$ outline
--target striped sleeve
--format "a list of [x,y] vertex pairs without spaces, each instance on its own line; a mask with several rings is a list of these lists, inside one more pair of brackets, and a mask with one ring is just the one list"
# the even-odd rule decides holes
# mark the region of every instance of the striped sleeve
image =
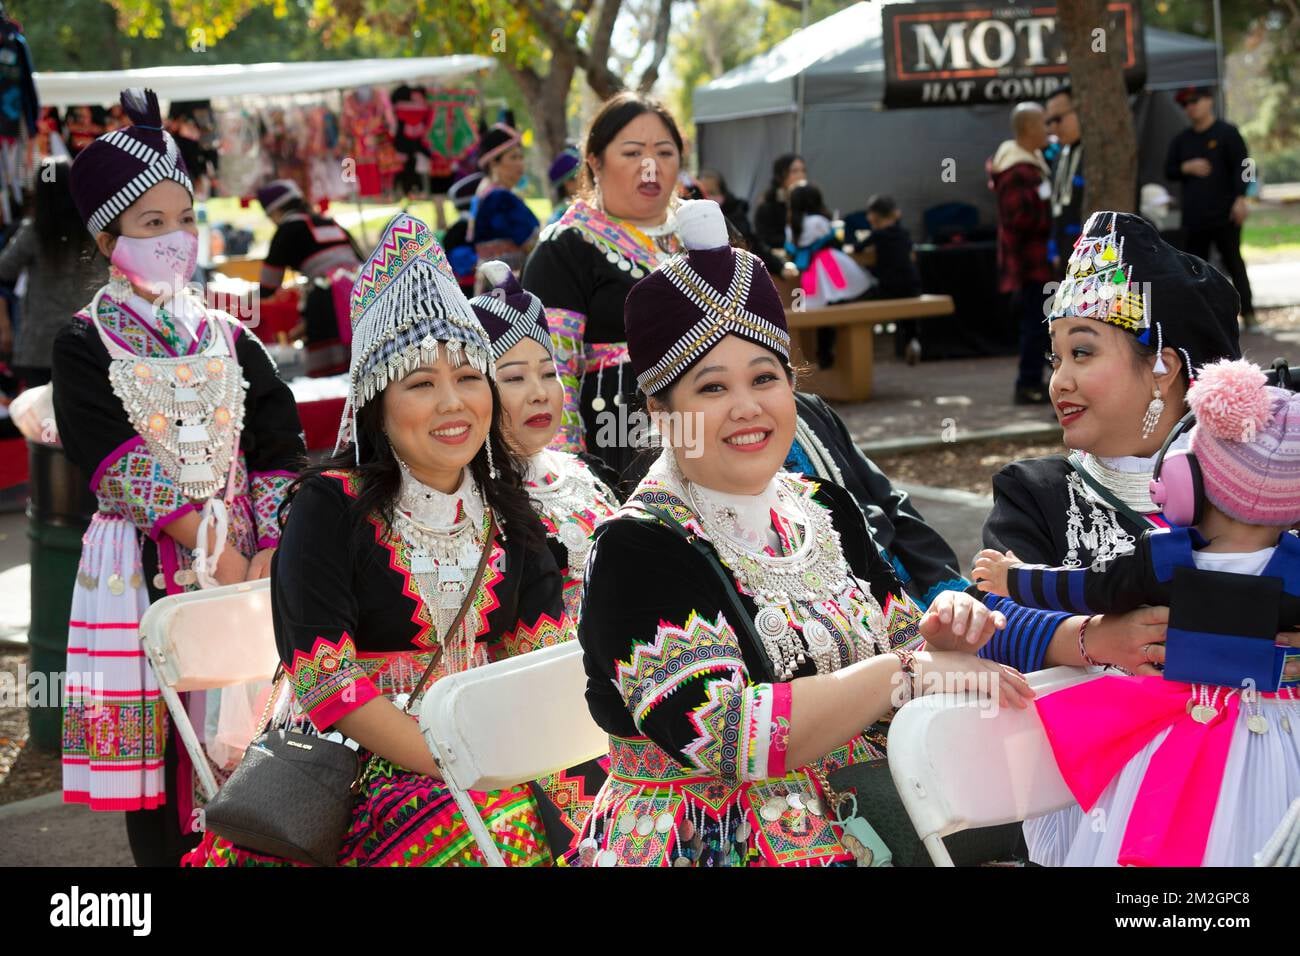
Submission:
[[1055,632],[1062,622],[1071,616],[1068,612],[1043,610],[1023,606],[1011,599],[981,593],[980,597],[990,609],[1002,612],[1007,618],[1007,628],[995,633],[993,637],[979,652],[979,656],[1012,666],[1025,673],[1043,669],[1047,649]]

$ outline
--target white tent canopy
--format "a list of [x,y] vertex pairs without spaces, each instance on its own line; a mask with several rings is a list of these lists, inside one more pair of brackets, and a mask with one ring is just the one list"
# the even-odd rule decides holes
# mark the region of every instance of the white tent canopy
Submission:
[[256,95],[269,96],[319,92],[414,80],[446,80],[495,66],[493,58],[475,55],[437,57],[160,67],[111,71],[59,72],[38,72],[33,75],[42,106],[106,105],[116,101],[120,89],[136,86],[153,88],[164,101],[198,100]]

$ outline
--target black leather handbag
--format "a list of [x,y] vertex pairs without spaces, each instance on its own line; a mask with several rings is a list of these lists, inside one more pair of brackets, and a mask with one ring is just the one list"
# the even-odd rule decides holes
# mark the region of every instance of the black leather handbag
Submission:
[[[349,826],[366,767],[359,754],[345,744],[286,729],[267,730],[271,704],[278,696],[282,664],[277,670],[272,694],[260,724],[261,732],[250,744],[241,762],[205,809],[206,829],[247,850],[319,866],[335,866]],[[493,545],[497,523],[491,515],[483,553],[471,586],[447,634],[456,634],[479,589]],[[440,643],[411,694],[406,708],[409,713],[441,658]]]

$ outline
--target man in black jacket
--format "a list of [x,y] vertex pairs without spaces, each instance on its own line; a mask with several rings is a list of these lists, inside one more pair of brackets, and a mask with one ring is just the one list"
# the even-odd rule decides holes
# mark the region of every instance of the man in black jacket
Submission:
[[1247,146],[1236,127],[1216,117],[1212,92],[1208,87],[1188,87],[1178,92],[1174,98],[1184,109],[1190,125],[1170,142],[1165,171],[1167,179],[1182,182],[1182,218],[1184,233],[1183,250],[1208,261],[1212,243],[1217,248],[1241,301],[1241,313],[1249,324],[1254,314],[1248,274],[1240,251],[1242,225],[1249,211],[1245,196],[1250,175]]

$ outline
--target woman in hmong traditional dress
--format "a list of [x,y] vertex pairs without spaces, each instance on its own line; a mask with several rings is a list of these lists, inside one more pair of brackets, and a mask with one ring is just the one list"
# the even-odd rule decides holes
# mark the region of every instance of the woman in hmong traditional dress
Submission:
[[207,585],[234,583],[265,576],[280,534],[274,516],[304,454],[296,405],[261,344],[223,313],[209,310],[185,288],[196,265],[197,233],[190,182],[174,140],[164,131],[153,91],[126,90],[121,102],[135,124],[102,136],[80,153],[71,171],[74,199],[101,252],[112,260],[111,280],[55,339],[52,370],[56,421],[66,453],[91,479],[100,506],[86,534],[71,612],[63,741],[63,798],[98,810],[124,811],[132,854],[139,865],[175,865],[186,846],[191,816],[192,774],[188,755],[172,733],[154,675],[141,650],[137,623],[152,600]]
[[596,721],[611,734],[610,777],[598,796],[577,851],[583,865],[830,865],[867,857],[832,826],[824,774],[840,766],[882,756],[885,740],[878,722],[914,690],[916,671],[999,678],[1002,697],[1021,705],[1031,692],[1017,673],[966,654],[917,650],[921,637],[951,645],[967,630],[982,636],[1004,623],[968,595],[944,591],[924,617],[876,550],[857,504],[843,489],[779,471],[794,437],[796,413],[784,309],[759,258],[727,246],[726,224],[715,202],[684,202],[676,217],[688,254],[674,257],[634,288],[626,303],[630,361],[669,445],[624,507],[598,530],[588,566],[579,635],[586,655],[589,706]]
[[496,123],[481,140],[478,164],[484,175],[480,181],[469,211],[471,221],[468,237],[480,262],[496,259],[504,261],[516,272],[522,270],[526,258],[537,239],[540,223],[523,199],[513,191],[525,173],[525,158],[520,134],[508,123]]
[[[1143,531],[1170,526],[1149,492],[1156,455],[1186,410],[1187,390],[1205,364],[1239,356],[1238,298],[1228,279],[1205,262],[1171,247],[1145,220],[1129,214],[1100,212],[1090,217],[1070,256],[1066,277],[1051,304],[1047,322],[1052,343],[1050,392],[1069,454],[1015,461],[993,477],[994,507],[984,525],[984,545],[1034,564],[1103,570],[1118,556],[1132,553]],[[1162,675],[1169,608],[1144,606],[1122,614],[1087,615],[1025,607],[1010,599],[989,594],[984,603],[1007,614],[1008,626],[980,649],[981,656],[1009,663],[1026,672],[1056,665],[1103,665],[1150,678]],[[1032,861],[1045,865],[1099,860],[1098,846],[1117,854],[1122,826],[1099,831],[1078,807],[1026,822],[1025,831]],[[1300,634],[1278,634],[1278,642],[1300,645]],[[1171,445],[1172,452],[1186,448],[1191,440],[1186,433]]]
[[[595,525],[614,513],[620,503],[610,487],[618,481],[598,460],[582,453],[577,454],[548,448],[559,427],[564,394],[556,370],[552,340],[540,299],[521,288],[505,263],[489,262],[479,267],[491,289],[470,301],[491,340],[506,436],[526,462],[524,486],[546,530],[548,545],[564,577],[564,604],[571,622],[578,622],[585,562]],[[539,783],[561,812],[570,842],[584,824],[595,795],[606,775],[600,760],[556,773]]]
[[584,146],[586,193],[573,201],[560,220],[546,227],[525,266],[521,284],[542,300],[556,348],[557,368],[566,393],[563,420],[553,447],[569,452],[589,451],[624,479],[628,478],[638,451],[623,439],[628,413],[638,402],[635,384],[624,368],[628,362],[623,304],[631,287],[679,247],[670,212],[684,145],[673,116],[665,107],[642,94],[623,92],[607,101],[593,121]]
[[[391,222],[354,287],[350,406],[340,435],[343,452],[302,479],[292,493],[281,549],[272,571],[272,600],[277,641],[294,693],[294,706],[319,730],[351,739],[369,759],[340,864],[362,866],[483,865],[483,858],[440,776],[416,722],[400,710],[436,651],[444,654],[431,679],[572,638],[572,628],[562,606],[562,579],[520,481],[520,463],[502,437],[500,404],[491,376],[490,344],[426,224],[402,214]],[[503,855],[510,865],[540,865],[552,861],[534,787],[523,786],[472,796]],[[190,862],[210,865],[278,864],[209,834]],[[460,628],[448,633],[486,547],[491,551],[486,571]]]

